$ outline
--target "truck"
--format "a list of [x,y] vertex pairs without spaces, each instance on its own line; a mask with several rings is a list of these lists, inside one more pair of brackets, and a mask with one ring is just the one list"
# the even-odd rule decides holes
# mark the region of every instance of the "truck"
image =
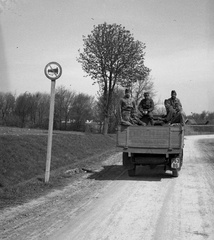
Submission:
[[151,168],[155,168],[158,165],[162,165],[165,171],[170,170],[173,177],[178,177],[179,172],[183,164],[184,133],[184,126],[178,124],[173,125],[155,126],[148,125],[146,126],[140,126],[136,125],[128,126],[119,125],[117,129],[117,134],[116,145],[118,151],[122,152],[122,162],[124,167],[128,170],[128,174],[130,177],[135,176],[136,171],[136,167],[140,165],[143,166],[149,165]]

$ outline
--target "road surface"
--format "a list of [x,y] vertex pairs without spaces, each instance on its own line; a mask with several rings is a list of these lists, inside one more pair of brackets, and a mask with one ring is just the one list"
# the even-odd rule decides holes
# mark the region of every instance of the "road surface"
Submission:
[[202,144],[197,140],[202,137],[192,137],[185,138],[184,165],[178,178],[171,178],[170,175],[164,175],[160,168],[153,170],[143,167],[138,169],[137,176],[130,179],[125,177],[125,172],[111,183],[106,190],[93,201],[84,206],[79,213],[73,216],[68,224],[57,233],[53,234],[49,239],[60,239],[64,240],[69,239],[75,240],[88,239],[115,239],[128,240],[133,239],[137,240],[148,239],[168,240],[189,239],[214,239],[214,159],[209,150],[210,145]]
[[[178,178],[171,177],[171,172],[164,173],[163,169],[159,167],[152,169],[145,167],[138,167],[136,172],[137,176],[130,178],[121,166],[121,153],[116,154],[113,159],[107,160],[102,173],[95,173],[84,178],[87,183],[77,191],[80,197],[68,195],[69,187],[64,193],[58,201],[47,202],[47,198],[38,201],[25,208],[34,213],[33,216],[27,220],[20,219],[23,222],[16,225],[16,232],[9,230],[4,233],[4,239],[38,239],[61,240],[150,240],[214,240],[214,234],[214,135],[208,135],[206,136],[185,136],[184,161],[183,167],[179,174]],[[44,205],[46,201],[46,207],[38,207],[39,211],[34,205],[40,206],[39,201]],[[79,181],[79,187],[83,182]],[[9,217],[9,213],[5,216]]]

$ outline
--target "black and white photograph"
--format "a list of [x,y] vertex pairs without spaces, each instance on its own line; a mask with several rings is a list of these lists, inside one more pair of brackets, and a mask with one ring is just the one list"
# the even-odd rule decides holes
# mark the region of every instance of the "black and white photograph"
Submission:
[[214,37],[214,0],[208,0],[0,0],[0,239],[5,240],[214,240]]

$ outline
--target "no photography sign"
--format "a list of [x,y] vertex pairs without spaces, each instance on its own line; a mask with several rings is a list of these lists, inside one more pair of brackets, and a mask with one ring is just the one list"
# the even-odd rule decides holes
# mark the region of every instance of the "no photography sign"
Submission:
[[52,62],[48,63],[45,67],[44,72],[47,78],[49,78],[51,80],[55,80],[59,78],[62,74],[62,67],[56,62]]

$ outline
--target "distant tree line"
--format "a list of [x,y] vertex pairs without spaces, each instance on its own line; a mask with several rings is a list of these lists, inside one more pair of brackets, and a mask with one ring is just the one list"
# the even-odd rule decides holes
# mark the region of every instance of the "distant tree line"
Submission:
[[[60,86],[56,89],[55,98],[54,121],[54,130],[85,131],[87,120],[95,122],[99,125],[100,123],[100,132],[102,132],[103,121],[105,117],[104,106],[105,102],[103,97],[102,92],[98,92],[97,98],[83,93],[78,93],[68,90],[64,86]],[[39,93],[41,92],[33,93],[26,92],[16,96],[11,93],[6,93],[0,92],[0,126],[8,126],[26,128],[31,128],[48,129],[49,119],[50,95],[46,93]],[[113,93],[112,102],[109,115],[109,133],[114,132],[118,123],[118,110],[120,98],[124,95],[124,89],[119,88],[115,88]],[[143,83],[142,82],[136,83],[133,87],[133,97],[138,104],[140,98],[141,100],[144,91],[150,91],[152,96],[155,95],[152,82],[152,79],[148,78],[144,83],[144,87],[138,85]],[[194,119],[196,123],[204,123],[208,121],[210,124],[214,124],[214,112],[203,111],[202,113],[193,113],[187,117],[193,119]],[[163,109],[156,106],[155,113],[159,114],[162,113]]]
[[195,123],[198,124],[210,124],[214,125],[214,112],[205,111],[201,111],[203,112],[199,114],[200,113],[192,113],[192,114],[188,116],[186,116],[190,119],[194,119]]
[[[61,86],[56,89],[55,96],[54,119],[54,129],[56,130],[85,131],[86,121],[92,121],[100,125],[100,132],[102,132],[102,125],[104,117],[103,114],[103,106],[102,95],[98,93],[97,99],[93,96],[86,94],[68,90],[63,86]],[[33,93],[26,92],[17,96],[11,93],[6,93],[0,92],[0,125],[5,126],[25,128],[31,128],[48,129],[49,119],[50,95],[46,93],[39,93],[41,92]],[[123,90],[118,90],[114,95],[114,102],[111,111],[111,120],[109,123],[110,127],[110,131],[114,131],[117,124],[118,124],[116,110],[118,106],[119,99],[123,94]]]
[[[11,93],[4,93],[0,92],[0,125],[7,126],[11,126],[25,128],[33,128],[48,129],[49,119],[50,95],[46,93],[42,93],[38,92],[33,94],[28,92],[16,96]],[[67,130],[84,131],[85,121],[87,120],[96,119],[96,102],[94,97],[81,93],[78,94],[72,91],[68,90],[65,87],[61,86],[56,89],[55,98],[54,125],[54,129],[61,130]]]
[[[103,124],[105,117],[105,108],[104,110],[105,100],[101,90],[98,92],[96,98],[87,94],[75,92],[67,89],[63,86],[59,86],[56,90],[55,95],[54,120],[54,129],[56,130],[85,131],[86,121],[92,121],[97,123],[100,127],[99,132],[102,132],[103,128]],[[46,93],[39,93],[41,92],[33,93],[26,92],[17,96],[11,93],[6,93],[0,92],[0,126],[8,126],[26,128],[31,128],[48,129],[49,119],[50,95]],[[118,124],[118,111],[120,99],[124,94],[124,88],[119,88],[117,85],[112,94],[112,100],[109,111],[109,127],[108,132],[115,132],[116,127]],[[153,87],[152,79],[148,77],[144,82],[140,81],[133,84],[132,89],[133,98],[134,98],[137,104],[139,101],[143,96],[144,91],[150,91],[152,96],[155,95]]]

